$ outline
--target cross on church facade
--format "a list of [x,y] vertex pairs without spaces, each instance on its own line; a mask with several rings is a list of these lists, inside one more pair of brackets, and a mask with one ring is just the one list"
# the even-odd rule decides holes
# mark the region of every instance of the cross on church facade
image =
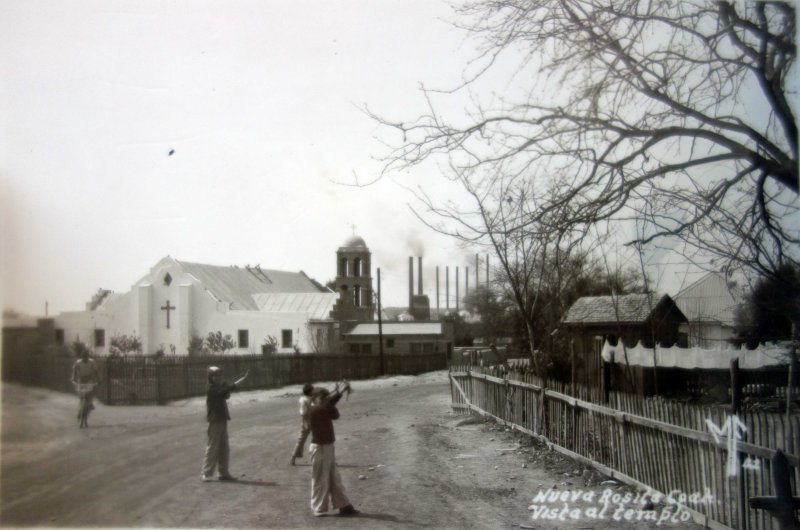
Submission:
[[161,307],[161,310],[165,310],[166,312],[166,326],[168,330],[170,327],[170,311],[176,309],[176,307],[170,305],[170,300],[166,300],[166,305]]

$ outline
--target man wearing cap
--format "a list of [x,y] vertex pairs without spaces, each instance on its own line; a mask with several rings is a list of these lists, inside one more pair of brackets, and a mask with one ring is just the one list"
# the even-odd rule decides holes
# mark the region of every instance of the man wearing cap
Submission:
[[360,513],[353,506],[347,497],[337,467],[334,449],[335,435],[332,421],[339,418],[339,413],[335,405],[340,400],[343,392],[350,392],[350,384],[344,381],[344,387],[340,392],[338,383],[332,395],[326,388],[315,389],[312,398],[312,404],[309,411],[309,422],[311,433],[311,443],[309,449],[312,465],[312,475],[311,508],[315,516],[322,516],[329,510],[329,500],[331,509],[338,509],[340,515],[354,515]]
[[230,474],[228,466],[229,462],[229,445],[227,427],[227,423],[230,418],[227,403],[231,391],[236,389],[236,385],[240,383],[247,377],[247,373],[236,381],[229,384],[222,379],[222,369],[211,365],[208,369],[208,386],[206,402],[208,427],[207,446],[204,459],[202,481],[212,481],[215,468],[219,466],[219,481],[236,481],[235,477]]

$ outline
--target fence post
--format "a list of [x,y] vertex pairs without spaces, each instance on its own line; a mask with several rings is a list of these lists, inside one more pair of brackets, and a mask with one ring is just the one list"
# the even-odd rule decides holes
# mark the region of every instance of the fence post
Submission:
[[110,366],[109,358],[105,358],[103,364],[103,380],[105,384],[105,404],[110,406],[111,402],[111,388],[110,369],[109,364]]
[[[737,416],[741,408],[742,388],[741,374],[739,368],[739,360],[737,358],[730,361],[731,410],[732,415]],[[745,520],[747,516],[746,511],[746,496],[744,478],[744,473],[741,467],[743,453],[737,451],[736,459],[736,463],[738,467],[736,477],[739,507],[739,528],[746,528]]]
[[184,386],[184,395],[188,397],[191,395],[189,373],[189,360],[192,358],[188,356],[182,359],[183,370]]
[[[575,361],[574,340],[571,338],[570,344],[571,381],[570,392],[572,396],[577,398],[576,391],[576,370]],[[572,448],[574,451],[577,447],[577,406],[573,405],[571,408],[571,433],[570,433]]]
[[781,450],[777,450],[771,461],[771,469],[775,493],[775,497],[751,497],[749,501],[750,506],[755,509],[762,509],[768,511],[771,516],[778,520],[779,530],[790,530],[800,528],[800,524],[794,515],[794,511],[800,509],[800,498],[792,496],[790,477],[790,464]]
[[163,365],[160,360],[156,359],[155,369],[156,383],[156,403],[160,405],[164,403],[162,395],[162,367]]
[[730,361],[730,375],[731,397],[731,410],[733,414],[737,414],[739,412],[741,405],[742,387],[741,374],[739,368],[739,360],[737,358]]
[[542,378],[541,393],[541,410],[540,414],[541,424],[541,434],[547,438],[549,438],[548,412],[547,407],[546,401],[547,397],[547,378],[546,376]]
[[611,389],[611,371],[613,366],[614,360],[614,353],[611,351],[610,358],[609,362],[602,361],[602,381],[603,401],[604,405],[609,403],[609,397]]

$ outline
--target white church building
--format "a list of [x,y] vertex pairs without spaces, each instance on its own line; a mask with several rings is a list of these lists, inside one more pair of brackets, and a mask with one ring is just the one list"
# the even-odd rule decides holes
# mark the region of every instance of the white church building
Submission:
[[153,353],[160,350],[166,354],[187,355],[192,337],[206,338],[210,331],[230,335],[236,346],[230,353],[261,353],[266,342],[277,341],[276,353],[311,352],[326,352],[336,334],[337,323],[330,317],[339,295],[303,273],[268,270],[258,267],[220,266],[183,262],[168,256],[161,260],[127,292],[121,294],[101,289],[82,311],[66,312],[54,317],[56,340],[67,345],[78,340],[88,345],[96,355],[109,355],[112,337],[123,335],[139,337],[143,353]]

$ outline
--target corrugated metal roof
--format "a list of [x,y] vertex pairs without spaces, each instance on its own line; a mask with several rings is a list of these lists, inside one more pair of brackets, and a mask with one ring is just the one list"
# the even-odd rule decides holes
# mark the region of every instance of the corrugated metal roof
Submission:
[[217,298],[231,304],[231,309],[258,310],[259,308],[252,296],[257,293],[318,293],[322,292],[318,284],[309,279],[304,273],[287,272],[255,268],[244,268],[236,266],[221,266],[192,263],[175,260],[186,272],[196,277]]
[[338,297],[338,293],[328,292],[323,293],[255,293],[253,297],[261,312],[305,312],[309,314],[309,318],[319,320],[330,318],[330,313]]
[[717,273],[712,272],[704,276],[697,281],[680,292],[675,298],[675,302],[690,322],[711,322],[720,323],[733,326],[734,322],[737,303],[724,277]]
[[[438,335],[442,334],[442,326],[440,322],[391,322],[382,324],[382,331],[383,335]],[[375,336],[379,335],[378,322],[372,323],[361,323],[356,325],[351,332],[346,334],[350,336]]]
[[579,299],[571,306],[562,322],[566,324],[608,324],[612,323],[629,324],[639,324],[645,322],[654,308],[670,297],[666,295],[650,294],[630,294],[618,296],[603,296],[583,297]]

